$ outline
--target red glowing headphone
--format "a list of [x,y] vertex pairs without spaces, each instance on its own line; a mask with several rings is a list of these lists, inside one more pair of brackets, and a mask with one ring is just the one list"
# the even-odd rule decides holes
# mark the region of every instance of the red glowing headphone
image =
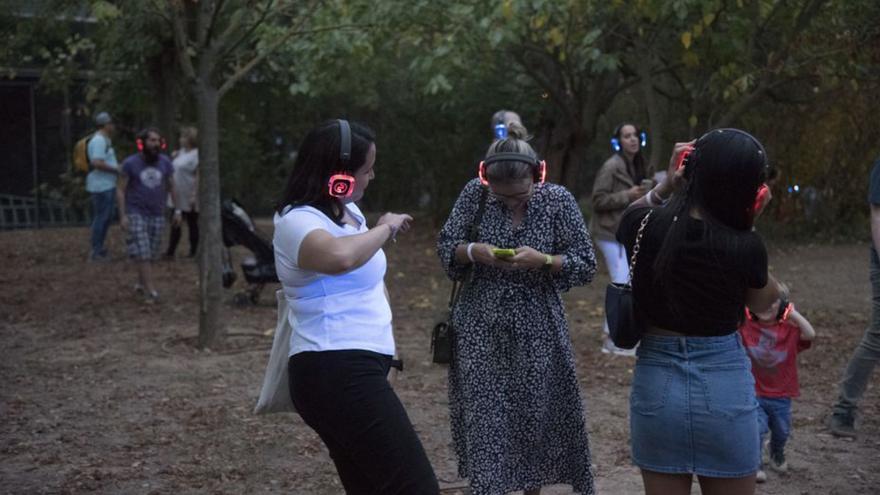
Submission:
[[161,151],[167,151],[167,144],[164,138],[159,131],[155,128],[147,128],[139,133],[136,138],[135,142],[138,152],[143,152],[145,147],[145,143],[150,133],[154,133],[160,136],[160,147]]
[[[780,298],[780,302],[779,307],[777,314],[775,318],[777,322],[781,323],[787,320],[790,314],[794,308],[792,303],[785,298]],[[753,321],[757,320],[757,316],[750,310],[746,308],[746,318]]]
[[[354,177],[346,173],[337,173],[330,177],[328,183],[328,188],[330,196],[342,199],[350,197],[353,193],[356,182]],[[339,161],[344,165],[349,161],[351,153],[351,133],[350,126],[347,120],[341,119],[337,120],[340,130],[340,152]]]
[[[764,147],[757,139],[747,132],[738,129],[730,128],[712,130],[705,134],[697,140],[698,143],[712,132],[724,132],[728,131],[740,133],[750,138],[756,145],[759,153],[763,159],[765,168],[769,168],[767,157]],[[680,153],[676,166],[676,170],[680,169],[689,165],[694,165],[698,162],[699,151],[693,146],[691,146]],[[758,188],[756,192],[755,200],[749,211],[750,214],[753,218],[764,204],[766,197],[770,194],[770,190],[766,183],[762,183]]]
[[513,152],[501,152],[493,155],[485,160],[480,162],[478,169],[478,175],[482,185],[486,186],[489,184],[486,172],[487,166],[493,163],[505,161],[512,161],[525,163],[531,165],[533,169],[535,183],[542,184],[546,181],[547,166],[545,161],[526,154]]

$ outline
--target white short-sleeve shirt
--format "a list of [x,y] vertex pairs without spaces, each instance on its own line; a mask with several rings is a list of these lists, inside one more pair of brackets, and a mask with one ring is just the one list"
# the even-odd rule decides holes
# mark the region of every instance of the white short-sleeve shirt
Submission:
[[354,203],[347,205],[349,213],[359,221],[359,227],[337,224],[318,209],[306,205],[286,210],[282,215],[276,214],[274,218],[275,231],[273,240],[276,270],[289,306],[288,318],[293,330],[290,343],[290,355],[308,351],[349,350],[366,350],[393,356],[395,348],[391,323],[391,311],[384,292],[384,277],[386,269],[386,257],[381,249],[366,263],[358,268],[340,275],[328,275],[299,268],[298,262],[300,246],[307,235],[318,228],[339,237],[363,233],[368,230],[364,216]]

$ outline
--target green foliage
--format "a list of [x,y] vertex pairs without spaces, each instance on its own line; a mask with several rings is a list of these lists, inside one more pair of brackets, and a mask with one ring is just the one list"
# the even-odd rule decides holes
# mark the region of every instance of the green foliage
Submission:
[[[256,212],[269,213],[290,169],[299,140],[317,121],[343,116],[364,121],[378,131],[378,180],[371,184],[366,206],[371,209],[417,209],[443,216],[489,144],[489,116],[501,107],[518,111],[535,136],[534,145],[549,159],[555,178],[578,192],[590,191],[590,177],[608,154],[607,133],[620,120],[635,120],[662,138],[650,144],[663,164],[673,141],[696,136],[716,124],[747,128],[765,141],[772,160],[783,172],[768,219],[813,230],[848,229],[865,221],[864,190],[868,165],[880,152],[876,118],[880,104],[874,96],[880,88],[880,4],[874,1],[776,0],[498,0],[493,2],[438,0],[389,1],[335,0],[321,3],[298,28],[304,34],[290,38],[227,94],[221,104],[220,161],[224,195],[235,196]],[[96,22],[86,28],[47,16],[45,22],[25,23],[3,18],[0,57],[3,67],[16,67],[15,58],[44,68],[44,82],[60,89],[85,70],[88,75],[88,102],[108,104],[132,124],[146,122],[157,97],[146,60],[163,55],[171,36],[161,12],[150,10],[152,2],[93,0],[87,3]],[[246,54],[266,53],[302,18],[306,4],[277,3],[289,13],[257,27]],[[786,196],[784,186],[795,183],[820,189],[822,212],[807,222],[803,197]],[[219,30],[238,20],[251,21],[270,3],[229,1]],[[238,54],[225,59],[216,77],[228,77],[248,60]],[[182,100],[177,115],[186,122],[194,121],[194,103]],[[76,2],[57,2],[53,6],[74,9]]]

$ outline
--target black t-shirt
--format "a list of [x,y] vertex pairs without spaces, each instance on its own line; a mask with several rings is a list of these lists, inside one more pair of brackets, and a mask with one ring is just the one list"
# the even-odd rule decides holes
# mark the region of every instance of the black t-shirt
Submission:
[[[688,222],[686,238],[676,253],[672,266],[672,275],[654,282],[654,263],[666,233],[670,229],[672,220],[662,218],[656,210],[648,220],[634,271],[633,290],[636,310],[655,326],[693,336],[723,336],[736,331],[744,315],[746,293],[749,288],[763,288],[768,282],[768,265],[766,248],[761,238],[753,232],[744,232],[713,226],[688,216],[677,220]],[[626,247],[629,259],[641,221],[651,208],[630,209],[623,217],[617,233],[617,240]]]

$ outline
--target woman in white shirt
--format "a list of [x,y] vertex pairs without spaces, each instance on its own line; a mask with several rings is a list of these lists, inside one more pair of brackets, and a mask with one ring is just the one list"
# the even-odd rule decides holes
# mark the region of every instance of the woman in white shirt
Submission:
[[[169,196],[169,208],[176,204],[188,226],[189,240],[189,256],[194,257],[197,251],[199,237],[198,224],[197,199],[198,167],[199,162],[197,129],[193,127],[182,127],[180,138],[180,149],[174,152],[172,163],[174,169],[175,201]],[[165,257],[173,258],[181,236],[181,224],[173,223],[171,229],[169,244]]]
[[386,259],[381,246],[409,228],[410,215],[385,213],[371,229],[357,205],[374,175],[376,151],[374,133],[363,125],[332,119],[313,129],[304,139],[275,216],[274,247],[277,273],[289,306],[289,318],[292,328],[289,367],[291,397],[299,415],[324,440],[347,494],[435,494],[440,492],[432,467],[402,405],[386,378],[395,352],[390,310],[384,283]]

